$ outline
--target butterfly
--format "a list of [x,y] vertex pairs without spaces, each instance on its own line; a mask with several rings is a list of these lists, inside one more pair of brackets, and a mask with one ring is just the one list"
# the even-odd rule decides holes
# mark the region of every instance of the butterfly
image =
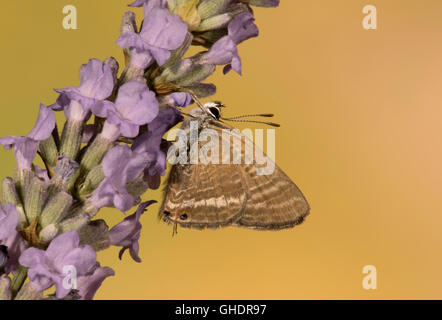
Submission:
[[[301,223],[309,213],[310,208],[308,203],[301,191],[281,169],[272,162],[274,169],[271,174],[258,174],[259,165],[255,160],[249,163],[229,164],[219,163],[177,163],[173,165],[168,176],[164,192],[164,197],[158,217],[166,222],[188,228],[201,229],[207,228],[212,229],[229,226],[236,226],[260,230],[276,230],[293,227]],[[192,109],[188,117],[184,119],[181,129],[188,132],[191,121],[197,121],[199,131],[206,129],[214,130],[222,140],[227,138],[221,134],[226,131],[240,139],[242,144],[241,153],[242,158],[246,157],[244,147],[248,142],[254,146],[250,139],[222,120],[233,120],[242,117],[230,118],[222,118],[221,109],[225,105],[216,101],[203,104],[197,100],[198,108]],[[192,146],[188,144],[187,155],[191,153]],[[198,152],[202,147],[199,143],[195,147]],[[276,126],[280,126],[269,122],[259,122]],[[266,161],[273,161],[264,155]],[[234,150],[228,150],[232,155]],[[263,114],[268,117],[273,115]]]

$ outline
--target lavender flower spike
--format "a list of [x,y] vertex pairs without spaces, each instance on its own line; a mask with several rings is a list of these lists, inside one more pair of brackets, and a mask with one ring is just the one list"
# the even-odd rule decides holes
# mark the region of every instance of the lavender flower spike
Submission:
[[133,196],[129,194],[126,188],[126,184],[132,181],[142,173],[147,164],[147,159],[145,154],[141,154],[134,152],[126,145],[117,145],[109,151],[103,159],[102,166],[104,172],[105,178],[89,199],[91,205],[98,209],[105,207],[114,207],[124,212],[128,210],[135,204],[135,200]]
[[55,116],[50,108],[46,108],[42,103],[40,106],[39,113],[36,124],[26,137],[20,136],[13,136],[0,138],[0,144],[4,146],[7,150],[13,147],[15,156],[19,170],[32,170],[32,162],[35,157],[39,146],[39,142],[47,139],[51,134],[55,126]]
[[214,44],[207,54],[202,56],[210,63],[217,65],[226,65],[224,72],[225,74],[233,68],[238,74],[241,74],[241,62],[236,45],[252,37],[256,37],[258,34],[258,29],[254,23],[254,16],[250,13],[246,12],[237,16],[229,23],[228,30],[228,35],[221,38]]
[[187,24],[182,21],[178,15],[172,14],[167,9],[160,6],[153,6],[147,5],[145,8],[145,17],[141,32],[138,34],[132,31],[123,33],[117,40],[117,44],[122,48],[127,48],[131,49],[131,64],[140,69],[145,69],[155,60],[161,66],[168,60],[171,54],[169,50],[175,50],[184,42],[187,32]]
[[134,137],[138,135],[139,130],[139,126],[146,124],[153,120],[158,115],[158,102],[155,97],[155,93],[149,90],[146,84],[142,82],[131,80],[120,87],[115,104],[109,101],[103,101],[92,106],[92,112],[96,115],[103,118],[107,118],[102,134],[107,140],[114,141],[121,135],[127,137]]
[[138,254],[139,250],[139,245],[138,241],[140,237],[140,234],[142,226],[139,221],[142,213],[146,210],[146,208],[157,201],[152,200],[140,204],[138,208],[135,213],[127,217],[121,222],[112,228],[109,232],[109,237],[111,245],[119,246],[123,247],[119,254],[119,258],[121,259],[124,252],[128,249],[132,258],[137,262],[142,262]]
[[83,276],[88,274],[96,264],[96,253],[89,245],[79,245],[80,241],[77,231],[72,231],[60,235],[53,239],[46,251],[35,248],[29,248],[23,252],[19,260],[20,264],[29,268],[28,272],[28,276],[35,289],[42,291],[49,288],[54,284],[56,287],[56,297],[60,299],[65,297],[71,290],[72,288],[67,287],[63,280],[66,278],[66,267],[75,268],[77,277]]

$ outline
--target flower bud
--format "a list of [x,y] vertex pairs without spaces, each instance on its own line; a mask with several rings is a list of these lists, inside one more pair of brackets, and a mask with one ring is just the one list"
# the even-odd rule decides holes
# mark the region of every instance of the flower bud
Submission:
[[71,101],[71,105],[69,109],[70,114],[64,126],[61,138],[60,147],[59,153],[71,158],[71,159],[75,159],[77,156],[81,146],[84,123],[83,119],[87,116],[83,108],[79,103],[75,101]]
[[85,180],[80,187],[78,192],[81,199],[84,199],[91,195],[94,190],[98,187],[100,183],[104,180],[105,176],[102,168],[101,165],[92,169],[87,175]]
[[25,199],[26,189],[27,187],[30,183],[35,174],[32,170],[25,169],[21,170],[17,169],[14,176],[14,180],[16,184],[16,189],[20,197],[20,199]]
[[56,166],[58,154],[58,149],[55,141],[53,136],[51,134],[47,139],[40,142],[39,146],[40,154],[46,164],[49,168],[53,170],[54,167]]
[[140,175],[134,180],[126,184],[126,188],[127,192],[136,198],[140,197],[141,195],[145,193],[149,186],[148,185],[147,181],[144,176],[144,172]]
[[80,239],[80,245],[89,245],[96,251],[104,250],[110,246],[110,242],[108,233],[109,229],[105,221],[100,219],[101,220],[95,220],[90,222],[79,230],[78,232]]
[[63,221],[57,225],[60,233],[63,233],[68,232],[73,230],[77,230],[81,228],[87,224],[90,220],[90,219],[89,215],[83,212],[73,217]]
[[10,203],[14,205],[17,209],[18,214],[19,216],[18,227],[19,229],[25,225],[26,223],[26,217],[24,213],[23,206],[23,205],[17,192],[15,184],[12,178],[8,177],[2,180],[2,204],[5,205],[6,203]]
[[112,147],[114,145],[114,141],[107,139],[101,135],[98,135],[87,149],[81,161],[80,166],[80,176],[84,176],[94,168],[100,164],[103,158],[106,154]]
[[48,225],[41,230],[39,234],[39,239],[41,243],[46,244],[48,243],[57,236],[58,232],[58,228],[55,224],[52,224]]
[[197,84],[208,77],[214,72],[216,67],[212,64],[209,63],[203,64],[200,63],[200,56],[197,56],[191,59],[186,59],[181,61],[173,66],[167,68],[163,71],[161,75],[154,80],[155,86],[165,83],[172,82],[177,85],[182,86],[187,86]]
[[202,1],[200,5],[198,7],[198,13],[201,18],[204,19],[217,15],[224,12],[226,8],[230,5],[232,1],[230,0],[211,0],[209,1]]
[[58,157],[55,174],[49,182],[47,194],[49,198],[62,191],[66,191],[70,190],[78,175],[79,164],[71,159],[72,158],[62,155]]
[[113,75],[114,80],[114,84],[116,84],[117,80],[118,73],[119,67],[119,65],[115,58],[111,57],[108,57],[104,62],[104,64],[109,66]]
[[202,21],[196,30],[196,31],[200,32],[217,29],[225,27],[232,19],[232,14],[228,13],[218,15],[214,16]]

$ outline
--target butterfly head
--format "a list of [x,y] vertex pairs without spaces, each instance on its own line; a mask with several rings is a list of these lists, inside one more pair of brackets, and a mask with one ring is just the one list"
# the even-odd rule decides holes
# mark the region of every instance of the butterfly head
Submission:
[[221,117],[221,108],[225,107],[225,105],[218,101],[213,101],[205,103],[203,107],[206,113],[210,116],[217,120],[219,120]]

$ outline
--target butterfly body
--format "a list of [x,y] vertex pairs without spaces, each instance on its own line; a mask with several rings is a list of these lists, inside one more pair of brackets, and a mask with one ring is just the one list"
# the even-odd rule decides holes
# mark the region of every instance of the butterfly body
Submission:
[[[160,217],[165,221],[185,227],[199,229],[208,228],[212,229],[229,226],[237,226],[261,230],[277,230],[292,227],[302,222],[309,213],[309,206],[303,194],[284,172],[272,162],[274,169],[270,174],[259,174],[259,164],[254,161],[241,163],[223,163],[220,158],[219,163],[178,163],[173,165],[168,176],[163,203],[160,212]],[[198,132],[208,129],[218,133],[222,140],[226,139],[225,132],[241,140],[243,149],[249,143],[254,144],[249,139],[221,120],[220,102],[210,102],[199,108],[192,109],[189,117],[184,120],[181,129],[190,135],[191,127],[191,121],[198,121]],[[198,151],[201,147],[197,141],[189,143],[187,151],[190,155],[193,146]],[[245,159],[244,149],[241,158]],[[233,150],[226,151],[233,154]],[[265,156],[267,162],[271,160]]]

